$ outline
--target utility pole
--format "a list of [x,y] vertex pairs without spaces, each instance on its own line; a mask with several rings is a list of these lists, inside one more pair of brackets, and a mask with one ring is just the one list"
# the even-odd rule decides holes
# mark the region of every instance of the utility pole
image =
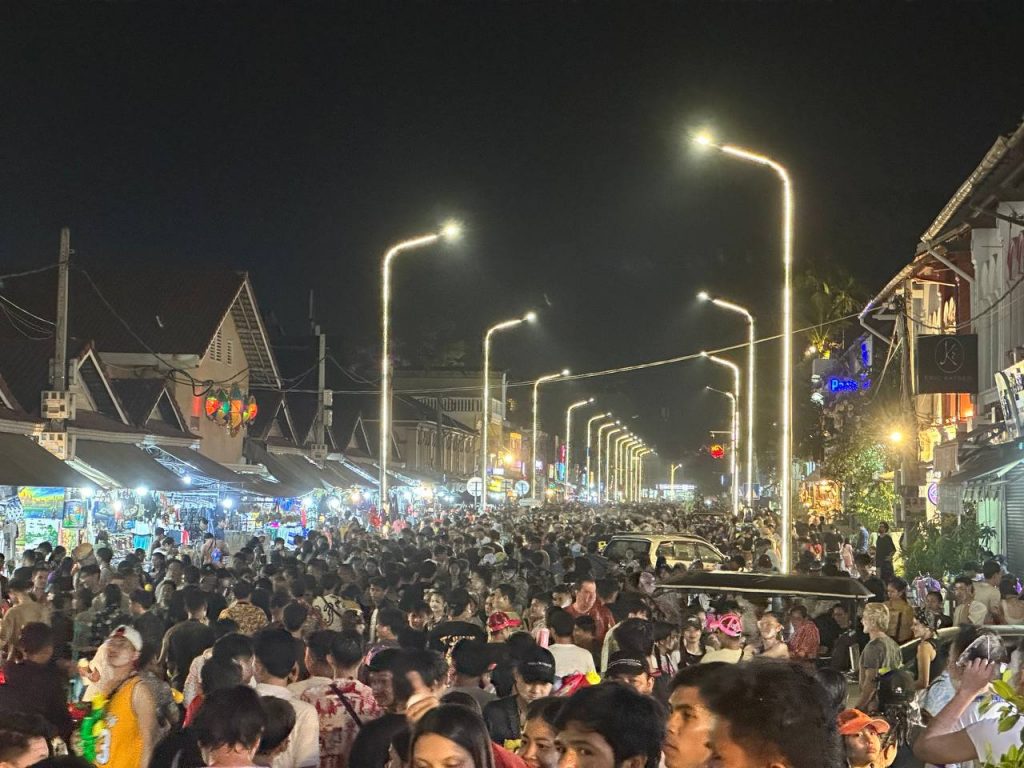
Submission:
[[905,437],[898,446],[900,467],[899,472],[898,500],[900,513],[897,523],[904,527],[906,539],[908,543],[912,537],[909,505],[907,499],[907,487],[918,484],[916,466],[912,470],[911,461],[916,465],[917,453],[917,416],[915,411],[911,356],[912,355],[909,322],[909,313],[912,309],[912,303],[909,295],[911,283],[907,280],[904,284],[903,294],[898,297],[896,308],[897,322],[896,327],[901,349],[901,406],[907,420],[904,429],[906,433]]
[[60,243],[58,273],[58,285],[55,330],[55,351],[52,369],[50,373],[50,382],[55,392],[67,392],[67,351],[68,329],[69,279],[70,240],[70,231],[68,227],[62,227],[60,235]]
[[317,416],[314,423],[314,443],[311,447],[312,457],[322,469],[325,465],[327,458],[326,430],[332,423],[332,414],[333,392],[326,390],[326,336],[323,332],[321,327],[314,322],[314,293],[311,289],[309,301],[309,316],[312,333],[317,337],[318,398],[317,409]]

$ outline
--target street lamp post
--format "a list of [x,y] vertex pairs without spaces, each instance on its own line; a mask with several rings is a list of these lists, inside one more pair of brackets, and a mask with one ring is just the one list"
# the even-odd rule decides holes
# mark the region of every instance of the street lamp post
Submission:
[[436,232],[405,240],[391,247],[385,254],[382,261],[382,350],[381,355],[379,467],[380,471],[379,492],[381,509],[385,509],[388,502],[388,488],[387,465],[390,454],[391,420],[391,383],[390,328],[391,269],[393,260],[401,253],[429,245],[441,240],[453,241],[459,237],[461,229],[457,223],[449,222]]
[[607,503],[610,499],[610,492],[609,488],[610,478],[610,468],[612,463],[611,444],[611,436],[624,430],[620,427],[608,432],[605,437],[605,447],[604,451],[605,457],[605,468],[604,477],[605,475],[604,500]]
[[728,360],[702,352],[703,356],[713,363],[729,369],[733,375],[734,384],[732,390],[736,401],[732,428],[733,432],[732,436],[733,444],[732,457],[733,481],[733,514],[738,514],[738,457],[740,442],[739,406],[741,394],[741,373],[738,365]]
[[566,455],[565,464],[565,500],[568,501],[570,487],[571,445],[571,415],[573,410],[595,402],[593,397],[579,401],[568,406],[566,413],[566,428],[565,451]]
[[642,490],[643,486],[643,459],[648,455],[653,454],[653,449],[646,448],[638,455],[639,463],[638,472],[639,498],[642,502],[643,494]]
[[[602,443],[601,441],[604,430],[611,428],[621,423],[616,420],[598,428],[596,436],[597,449],[596,486],[596,494],[597,502],[601,503],[603,499],[602,486]],[[607,464],[608,456],[607,447],[603,452],[605,461]],[[607,484],[607,471],[605,471],[605,489]]]
[[728,301],[715,297],[710,297],[706,292],[702,292],[698,297],[704,300],[710,300],[714,305],[726,310],[742,315],[746,320],[748,327],[748,348],[746,428],[746,503],[749,509],[753,507],[754,430],[755,382],[755,366],[756,362],[755,343],[755,320],[750,311],[743,307]]
[[543,375],[534,381],[532,396],[532,415],[531,458],[532,464],[531,485],[532,483],[531,494],[534,499],[539,499],[543,504],[544,496],[537,497],[537,443],[539,387],[542,383],[570,375],[568,369],[564,369],[556,373]]
[[592,426],[594,422],[612,415],[606,412],[590,418],[587,422],[586,431],[586,464],[587,492],[588,501],[593,501],[593,482],[591,472],[591,434]]
[[621,462],[624,462],[621,472],[620,484],[621,496],[624,501],[630,501],[630,478],[632,467],[631,458],[635,447],[640,444],[639,440],[632,436],[625,441],[621,448]]
[[629,433],[616,437],[614,445],[615,469],[615,473],[614,477],[615,483],[615,495],[616,499],[620,495],[621,487],[621,471],[622,469],[621,448],[624,442],[632,437]]
[[731,406],[731,432],[732,444],[730,452],[730,470],[732,478],[732,506],[734,515],[738,514],[738,482],[737,451],[736,438],[738,434],[738,398],[734,393],[717,389],[712,387],[706,387],[707,390],[724,396],[729,399]]
[[484,363],[483,382],[483,393],[481,431],[481,476],[483,483],[479,507],[481,514],[485,512],[487,507],[488,477],[488,467],[489,461],[488,446],[490,419],[489,375],[490,369],[490,347],[493,334],[516,327],[524,322],[535,322],[536,314],[531,311],[522,317],[501,322],[494,325],[486,331],[483,341],[483,359]]
[[675,495],[674,487],[675,485],[674,481],[675,473],[676,469],[683,466],[682,462],[677,464],[672,464],[670,468],[670,491],[674,501]]
[[792,525],[791,517],[792,493],[793,431],[792,426],[793,357],[792,346],[792,281],[794,204],[792,184],[788,170],[781,164],[766,156],[735,146],[717,144],[708,134],[700,134],[694,138],[698,144],[715,148],[729,156],[769,168],[778,176],[783,192],[782,237],[784,280],[782,303],[783,324],[782,331],[782,395],[780,427],[781,435],[781,446],[779,464],[780,484],[781,572],[788,575],[791,565]]
[[628,466],[630,475],[629,478],[629,496],[634,501],[638,501],[638,458],[641,451],[645,449],[645,444],[641,441],[631,448],[630,462]]

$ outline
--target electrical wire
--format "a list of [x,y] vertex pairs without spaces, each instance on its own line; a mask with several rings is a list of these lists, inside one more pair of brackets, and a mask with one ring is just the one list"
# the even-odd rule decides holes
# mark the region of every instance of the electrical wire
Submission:
[[51,264],[46,266],[28,270],[0,275],[0,280],[10,279],[28,276],[41,273],[58,268],[59,264]]
[[34,314],[20,306],[8,298],[0,294],[0,300],[15,309],[33,319],[51,327],[55,327],[55,323],[51,321]]
[[[921,327],[931,330],[955,333],[964,328],[968,327],[996,309],[1024,281],[1024,275],[1022,275],[1001,295],[991,304],[976,315],[954,326],[936,326],[913,317],[904,309],[897,311],[904,314],[909,322]],[[1024,292],[1016,297],[1007,305],[1007,309],[1019,301],[1024,300]]]
[[[697,352],[670,358],[597,371],[561,376],[556,381],[580,380],[624,373],[683,362],[704,357],[703,352]],[[479,385],[393,390],[394,395],[438,394],[450,392],[479,391]],[[816,323],[793,331],[792,336],[850,320],[859,316],[858,312],[822,323]],[[743,342],[737,344],[706,351],[708,355],[718,355],[747,348],[751,342]],[[336,395],[364,395],[371,394],[376,390],[331,390]],[[533,386],[535,379],[507,382],[507,388]],[[782,333],[753,340],[755,345],[776,341],[782,338]],[[291,390],[306,393],[314,393],[318,390]],[[329,355],[329,359],[344,371],[343,367]]]

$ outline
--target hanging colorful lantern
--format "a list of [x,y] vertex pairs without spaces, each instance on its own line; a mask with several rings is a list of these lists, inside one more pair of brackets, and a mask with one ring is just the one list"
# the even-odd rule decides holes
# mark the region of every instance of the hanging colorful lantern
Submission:
[[724,457],[726,452],[724,446],[720,444],[712,444],[709,449],[709,453],[713,459],[720,459]]
[[258,406],[254,395],[243,393],[237,384],[232,387],[230,394],[223,389],[209,392],[205,402],[205,411],[207,418],[220,426],[227,428],[232,436],[237,435],[242,427],[254,421],[258,412]]

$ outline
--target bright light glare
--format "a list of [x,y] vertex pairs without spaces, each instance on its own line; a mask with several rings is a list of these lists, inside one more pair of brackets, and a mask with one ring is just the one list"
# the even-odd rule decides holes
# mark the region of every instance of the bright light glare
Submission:
[[692,138],[693,142],[704,147],[711,147],[714,143],[714,138],[710,131],[705,129],[697,132]]
[[440,234],[446,240],[450,242],[458,240],[462,234],[462,226],[459,222],[452,220],[443,223]]
[[144,486],[137,486],[135,490],[136,495],[142,496],[148,493],[148,488]]
[[328,500],[328,504],[329,508],[333,511],[338,511],[341,507],[341,503],[339,499],[335,496],[331,496]]
[[84,487],[79,489],[80,495],[83,499],[87,499],[93,497],[95,492],[93,488],[89,487]]
[[119,512],[123,511],[123,503],[120,499],[116,499],[112,504],[112,508],[114,512]]
[[527,322],[532,323],[537,320],[537,315],[535,311],[530,311],[525,315],[524,320]]
[[227,509],[231,509],[233,505],[233,500],[230,498],[226,498],[221,501],[222,508]]
[[708,301],[711,297],[707,291],[700,291],[697,295],[698,300],[703,301]]
[[706,358],[710,356],[708,352],[706,350],[703,350],[700,352],[700,356]]
[[590,397],[587,402],[590,403],[592,403],[596,400],[592,397]]
[[186,474],[182,476],[182,481],[187,485],[191,485],[192,481],[192,479],[190,475]]
[[570,375],[570,373],[569,369],[563,369],[560,374],[562,376],[566,376]]
[[895,444],[898,444],[902,442],[904,438],[903,434],[899,430],[895,430],[890,433],[888,437],[890,441]]

